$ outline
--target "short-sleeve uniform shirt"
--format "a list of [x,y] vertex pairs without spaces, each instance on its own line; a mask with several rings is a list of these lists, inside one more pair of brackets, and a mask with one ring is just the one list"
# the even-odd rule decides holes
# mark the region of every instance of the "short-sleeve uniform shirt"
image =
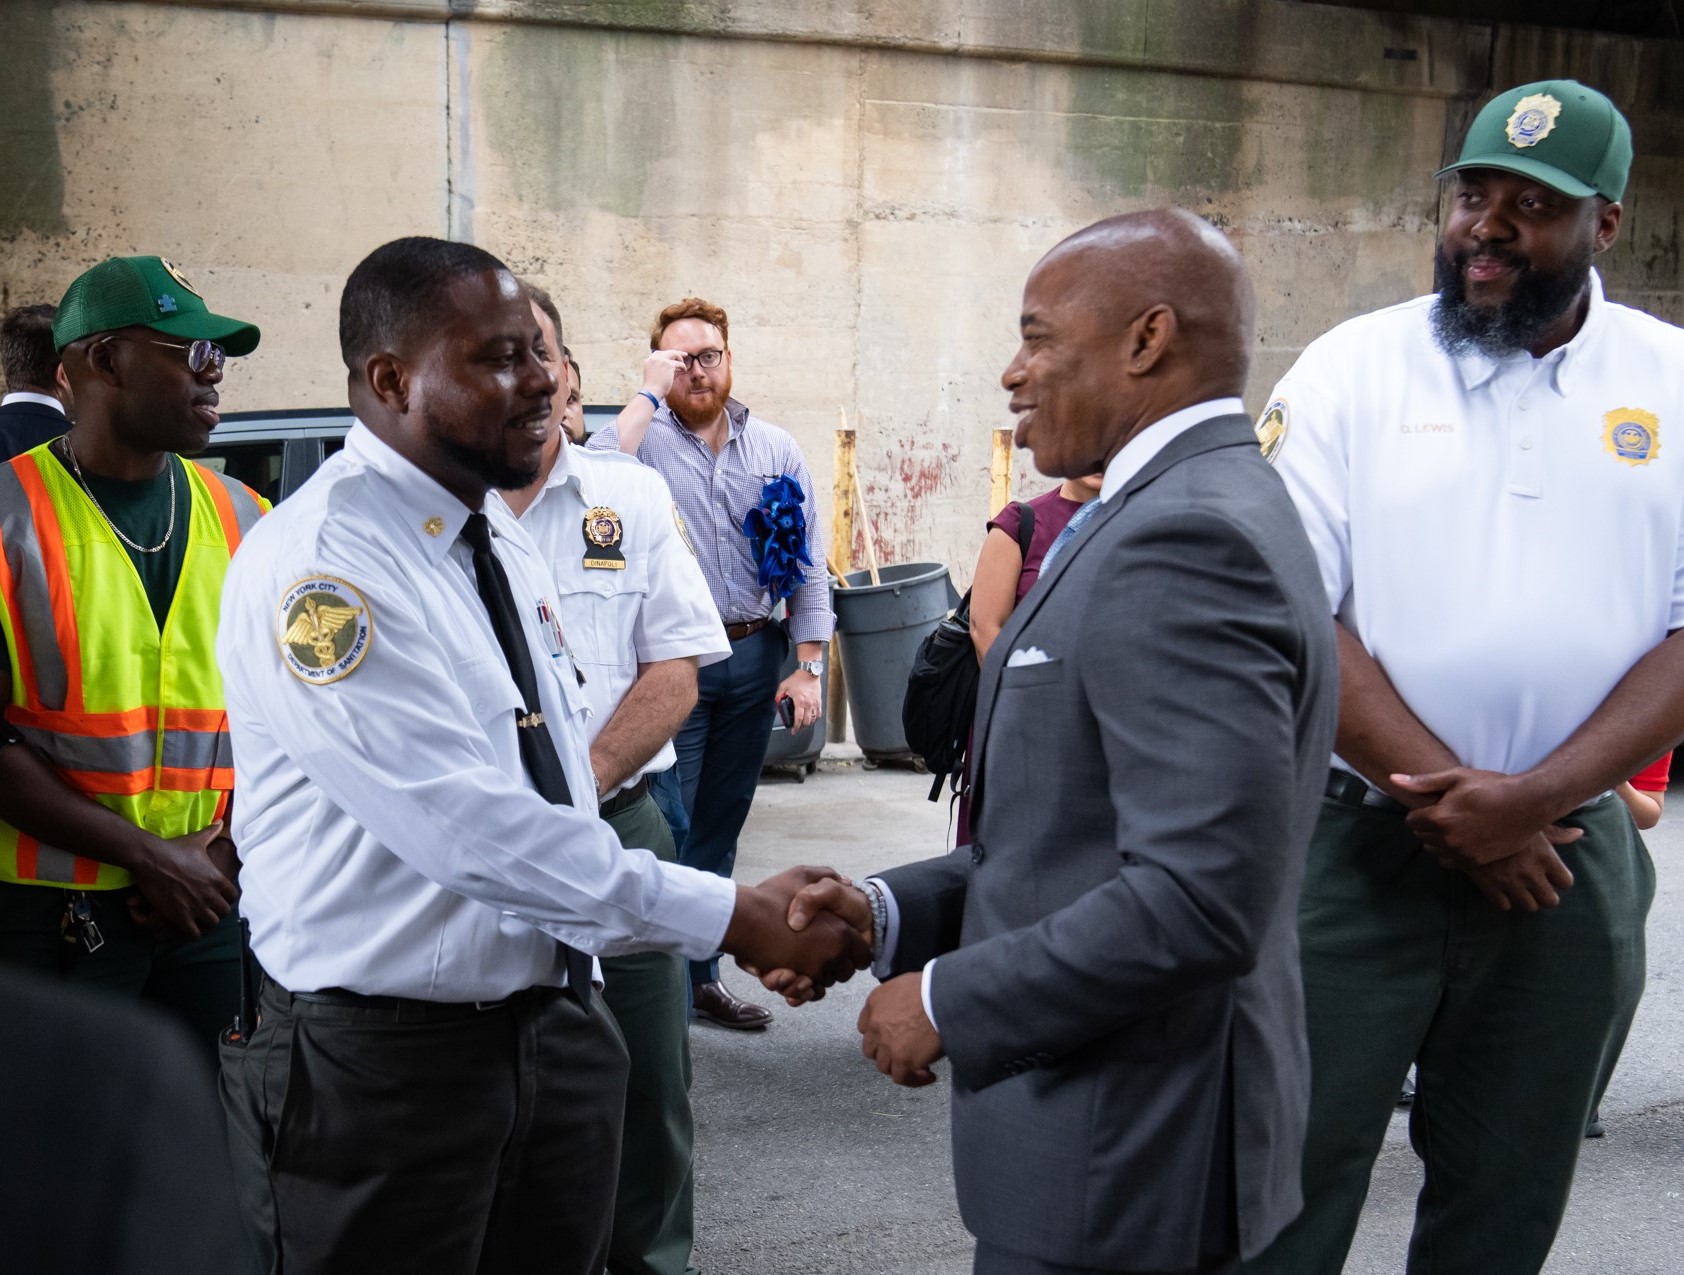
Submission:
[[[660,473],[619,452],[589,451],[564,443],[544,486],[519,520],[546,559],[552,577],[566,651],[583,677],[587,739],[594,740],[636,679],[639,664],[695,656],[703,666],[729,658],[730,646],[707,585],[683,531],[670,493]],[[631,785],[643,774],[671,768],[676,756],[670,741],[621,787]]]
[[1280,382],[1258,422],[1260,440],[1300,511],[1319,560],[1330,607],[1382,666],[1407,706],[1466,765],[1514,774],[1537,764],[1583,723],[1636,661],[1684,622],[1684,332],[1639,311],[1608,302],[1593,271],[1588,316],[1573,340],[1544,357],[1449,355],[1436,344],[1430,327],[1431,295],[1351,320],[1314,341]]
[[[499,500],[484,506],[534,665],[540,704],[524,705],[478,592],[471,550],[460,534],[470,510],[359,422],[338,453],[246,537],[228,572],[217,644],[239,785],[232,830],[243,860],[241,912],[250,919],[253,950],[269,975],[292,992],[332,988],[450,1002],[490,1001],[534,985],[562,985],[566,967],[556,939],[595,955],[659,946],[698,959],[717,951],[736,900],[731,882],[623,847],[596,813],[581,687],[550,654],[554,585],[537,547]],[[541,713],[565,772],[574,805],[553,805],[536,791],[521,759],[516,717]]]

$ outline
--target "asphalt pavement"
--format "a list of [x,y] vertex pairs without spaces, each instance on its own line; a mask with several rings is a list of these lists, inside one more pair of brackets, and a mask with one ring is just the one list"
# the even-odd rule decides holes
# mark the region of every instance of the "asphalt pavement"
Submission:
[[[860,1055],[855,1020],[874,980],[864,973],[803,1010],[789,1010],[727,962],[725,979],[738,993],[774,1007],[777,1020],[763,1033],[737,1033],[700,1024],[692,1029],[697,1123],[697,1267],[706,1275],[966,1275],[972,1244],[957,1214],[949,1161],[946,1077],[919,1091],[896,1088]],[[1684,815],[1676,806],[1648,838],[1660,882],[1649,924],[1649,982],[1627,1050],[1603,1106],[1607,1138],[1586,1144],[1574,1196],[1545,1275],[1677,1275],[1684,1267],[1684,994]],[[927,803],[929,778],[907,771],[826,760],[806,782],[770,777],[762,783],[740,847],[736,877],[751,882],[796,863],[828,863],[854,876],[940,852],[950,835],[948,803]],[[1391,1275],[1401,1272],[1420,1174],[1399,1116],[1380,1159],[1346,1275]]]

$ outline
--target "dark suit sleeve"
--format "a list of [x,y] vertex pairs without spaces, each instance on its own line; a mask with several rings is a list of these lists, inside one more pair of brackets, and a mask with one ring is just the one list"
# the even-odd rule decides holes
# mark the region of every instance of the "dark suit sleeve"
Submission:
[[949,854],[875,874],[893,894],[900,919],[896,948],[890,955],[890,977],[921,969],[931,960],[958,947],[971,866],[968,845]]
[[[944,955],[932,973],[932,1004],[958,1078],[973,1089],[992,1084],[1030,1064],[1045,1065],[1205,987],[1239,978],[1254,968],[1266,927],[1276,918],[1302,848],[1291,837],[1296,741],[1294,699],[1304,640],[1284,592],[1260,551],[1234,526],[1212,512],[1188,511],[1153,520],[1108,545],[1088,546],[1103,555],[1079,609],[1076,672],[1102,748],[1116,830],[1115,875],[1037,923]],[[1074,572],[1065,573],[1063,584],[1080,588]]]

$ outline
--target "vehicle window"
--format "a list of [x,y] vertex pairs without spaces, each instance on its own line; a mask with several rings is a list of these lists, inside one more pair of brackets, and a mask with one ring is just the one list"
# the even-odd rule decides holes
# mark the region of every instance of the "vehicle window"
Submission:
[[201,455],[194,458],[201,464],[246,484],[260,495],[273,502],[279,500],[284,441],[277,439],[257,442],[213,444]]
[[342,450],[344,444],[344,436],[323,439],[323,460]]

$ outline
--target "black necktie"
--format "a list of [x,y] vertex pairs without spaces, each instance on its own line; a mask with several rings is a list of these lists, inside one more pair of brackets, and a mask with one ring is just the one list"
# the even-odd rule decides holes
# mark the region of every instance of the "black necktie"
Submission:
[[[572,806],[573,800],[555,744],[544,721],[531,655],[505,570],[492,550],[490,526],[485,514],[475,512],[466,519],[461,535],[472,549],[477,588],[525,708],[516,711],[518,743],[522,760],[538,793],[553,804]],[[588,956],[562,942],[569,982],[581,1004],[588,1004],[585,990],[591,986],[591,964]]]

